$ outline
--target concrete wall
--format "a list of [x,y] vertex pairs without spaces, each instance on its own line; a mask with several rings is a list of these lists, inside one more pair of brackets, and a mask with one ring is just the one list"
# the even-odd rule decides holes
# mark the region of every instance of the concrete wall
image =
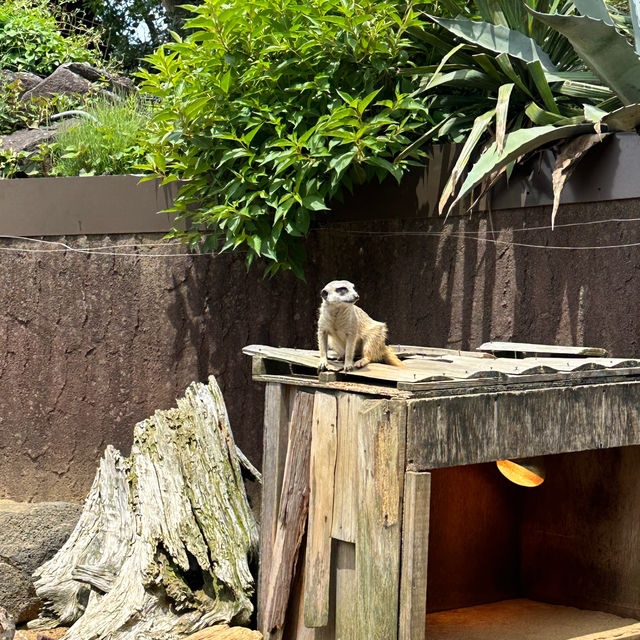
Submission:
[[[389,185],[363,189],[326,219],[343,223],[320,224],[307,241],[309,259],[307,284],[287,274],[264,281],[256,269],[247,275],[241,256],[151,258],[77,254],[72,252],[24,253],[12,249],[34,247],[25,241],[0,240],[0,496],[23,500],[62,499],[81,500],[89,488],[99,456],[108,442],[128,451],[134,423],[160,408],[169,407],[191,381],[215,373],[223,388],[236,438],[249,457],[259,465],[261,456],[262,385],[251,383],[249,359],[241,355],[242,346],[251,343],[312,347],[320,286],[332,278],[347,278],[358,284],[362,306],[375,318],[388,322],[391,341],[467,349],[491,339],[604,346],[617,356],[640,356],[640,269],[639,248],[569,251],[511,245],[513,241],[534,245],[613,245],[640,242],[640,223],[604,220],[640,218],[640,200],[563,205],[557,219],[560,228],[548,230],[550,218],[549,207],[499,211],[443,221],[425,216],[424,175],[417,173],[399,188]],[[72,245],[100,246],[158,241],[160,236],[75,236],[61,239]],[[480,241],[490,236],[497,244]]]

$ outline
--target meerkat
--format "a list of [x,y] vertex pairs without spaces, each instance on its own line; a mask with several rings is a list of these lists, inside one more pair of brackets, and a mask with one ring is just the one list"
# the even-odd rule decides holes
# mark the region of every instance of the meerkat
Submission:
[[[327,352],[329,347],[336,351],[339,358],[344,358],[344,371],[350,371],[354,368],[361,368],[372,362],[381,362],[391,365],[406,368],[397,356],[386,344],[387,327],[385,323],[374,320],[355,304],[360,297],[351,282],[344,280],[337,280],[328,283],[323,289],[321,293],[323,299],[319,310],[318,329],[318,340],[320,355],[319,371],[325,371],[328,367]],[[354,363],[354,359],[356,353],[362,357]]]

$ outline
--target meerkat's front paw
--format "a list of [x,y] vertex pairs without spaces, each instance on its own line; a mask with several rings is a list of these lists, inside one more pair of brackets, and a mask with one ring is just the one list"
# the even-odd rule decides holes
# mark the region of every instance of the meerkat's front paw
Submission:
[[328,369],[328,362],[326,358],[321,358],[318,367],[318,373],[329,370]]
[[343,366],[343,371],[346,372],[352,371],[354,369],[354,365],[352,363],[350,364],[345,363],[344,368]]

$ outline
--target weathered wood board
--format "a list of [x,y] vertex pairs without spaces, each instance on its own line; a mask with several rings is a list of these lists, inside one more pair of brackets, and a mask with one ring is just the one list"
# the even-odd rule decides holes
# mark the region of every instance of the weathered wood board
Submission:
[[408,405],[407,452],[407,469],[417,471],[504,459],[640,444],[640,382],[623,383],[507,392],[488,395],[467,395],[409,400]]
[[306,566],[304,590],[304,624],[310,628],[325,627],[329,620],[329,612],[331,557],[331,536],[335,490],[334,483],[337,443],[337,400],[335,395],[321,392],[316,392],[314,403],[311,451],[310,496],[306,556]]
[[262,632],[266,639],[277,639],[281,637],[300,545],[305,532],[309,497],[309,469],[313,407],[313,394],[298,389],[295,395],[289,426],[289,434],[280,501],[272,551],[271,565],[269,574],[265,579],[264,612]]
[[332,537],[338,540],[355,543],[357,532],[357,514],[359,507],[359,503],[357,491],[357,474],[358,462],[357,458],[358,444],[358,437],[357,426],[359,413],[365,400],[362,396],[354,394],[338,394],[337,452],[335,475],[335,491],[332,524]]
[[258,590],[258,627],[264,629],[264,616],[268,586],[267,582],[271,573],[271,566],[281,488],[287,449],[289,418],[289,401],[290,389],[283,385],[270,383],[266,385],[265,395],[263,449],[263,476],[269,480],[263,484],[261,511],[261,545]]
[[427,572],[429,532],[431,473],[406,472],[404,480],[403,507],[401,579],[400,584],[399,640],[424,640],[427,593]]
[[493,352],[523,354],[543,354],[563,356],[582,356],[605,357],[608,352],[602,348],[578,346],[550,345],[529,343],[502,342],[496,341],[482,344],[477,350],[483,352]]
[[365,402],[358,418],[358,499],[356,545],[357,607],[359,619],[359,638],[363,640],[395,640],[398,636],[399,581],[401,546],[402,508],[406,414],[406,405],[400,401],[379,400]]

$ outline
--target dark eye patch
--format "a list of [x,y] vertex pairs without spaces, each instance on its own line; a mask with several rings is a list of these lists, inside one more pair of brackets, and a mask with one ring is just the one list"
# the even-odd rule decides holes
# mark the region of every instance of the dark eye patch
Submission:
[[336,289],[336,291],[338,294],[342,294],[347,293],[348,289],[345,287],[340,287]]

